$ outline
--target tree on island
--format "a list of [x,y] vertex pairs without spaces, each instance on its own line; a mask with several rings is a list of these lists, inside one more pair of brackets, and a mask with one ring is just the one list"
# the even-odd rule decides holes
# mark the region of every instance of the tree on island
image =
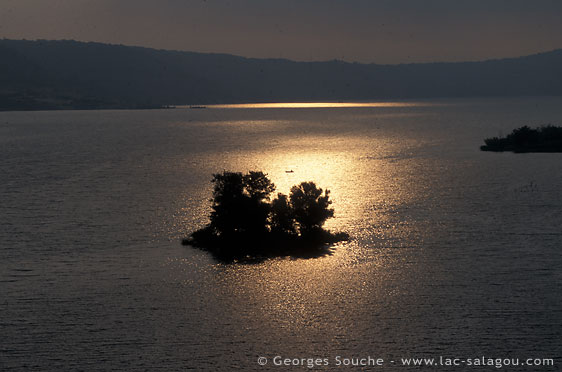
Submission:
[[225,238],[231,237],[237,234],[244,234],[261,235],[267,232],[267,222],[271,207],[269,203],[270,195],[276,188],[263,172],[250,172],[245,175],[232,172],[225,172],[221,174],[215,174],[212,181],[214,185],[212,210],[210,218],[210,228],[217,236]]
[[314,182],[304,182],[291,188],[290,199],[290,206],[301,235],[305,235],[321,230],[323,225],[327,219],[333,217],[335,210],[328,208],[331,203],[329,199],[329,189],[324,192],[321,188],[317,188]]
[[214,185],[213,191],[212,208],[209,225],[192,233],[190,237],[182,241],[183,245],[190,245],[207,250],[221,258],[233,258],[300,255],[323,249],[328,245],[349,238],[345,233],[334,234],[322,228],[327,219],[333,217],[335,211],[330,207],[329,191],[318,188],[314,182],[304,182],[291,188],[289,196],[279,193],[275,199],[271,200],[271,195],[275,190],[275,186],[262,171],[251,171],[246,174],[225,171],[221,174],[214,174],[212,181]]

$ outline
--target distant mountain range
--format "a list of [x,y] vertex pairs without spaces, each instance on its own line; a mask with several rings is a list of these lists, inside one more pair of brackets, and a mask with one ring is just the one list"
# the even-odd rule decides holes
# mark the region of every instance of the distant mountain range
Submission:
[[449,63],[425,63],[390,65],[349,63],[340,61],[314,62],[297,62],[281,59],[255,59],[230,55],[158,50],[146,48],[71,41],[33,41],[0,39],[0,110],[76,109],[103,108],[148,108],[169,105],[198,105],[220,103],[310,101],[332,101],[448,97],[562,95],[562,49],[523,57],[475,62]]

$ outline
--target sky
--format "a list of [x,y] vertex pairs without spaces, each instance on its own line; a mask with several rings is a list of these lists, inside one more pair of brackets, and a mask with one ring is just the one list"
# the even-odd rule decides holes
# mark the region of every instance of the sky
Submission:
[[312,61],[337,59],[353,62],[394,64],[399,63],[480,60],[525,55],[562,48],[562,1],[556,0],[334,0],[38,0],[0,0],[0,38],[19,39],[67,39],[142,46],[164,49],[225,53],[258,58],[284,58],[301,61]]

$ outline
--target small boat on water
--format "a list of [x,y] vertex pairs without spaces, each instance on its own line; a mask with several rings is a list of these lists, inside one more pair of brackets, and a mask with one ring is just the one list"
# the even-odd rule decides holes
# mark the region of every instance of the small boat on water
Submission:
[[208,108],[206,106],[194,105],[193,106],[189,106],[190,109],[204,109]]

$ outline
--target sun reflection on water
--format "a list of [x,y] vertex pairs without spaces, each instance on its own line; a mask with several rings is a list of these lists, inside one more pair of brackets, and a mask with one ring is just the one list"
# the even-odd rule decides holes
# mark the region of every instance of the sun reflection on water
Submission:
[[215,263],[208,279],[215,286],[209,289],[222,302],[220,307],[249,324],[254,324],[256,329],[265,327],[281,337],[298,342],[294,337],[308,337],[312,340],[328,339],[344,348],[349,335],[345,314],[361,312],[365,309],[377,309],[373,304],[403,293],[394,284],[414,274],[407,271],[409,246],[398,255],[388,250],[413,239],[398,239],[417,233],[400,219],[400,208],[423,196],[423,170],[410,161],[408,152],[420,144],[420,139],[380,132],[376,126],[368,126],[368,136],[345,130],[345,125],[336,133],[331,131],[331,121],[306,125],[279,118],[260,120],[236,120],[212,123],[219,133],[246,140],[240,147],[229,147],[210,155],[208,162],[214,167],[210,172],[262,170],[276,184],[276,192],[288,194],[292,186],[304,181],[314,181],[319,187],[330,190],[336,217],[326,223],[327,229],[349,233],[353,240],[336,244],[331,255],[313,259],[277,258],[251,265]]

